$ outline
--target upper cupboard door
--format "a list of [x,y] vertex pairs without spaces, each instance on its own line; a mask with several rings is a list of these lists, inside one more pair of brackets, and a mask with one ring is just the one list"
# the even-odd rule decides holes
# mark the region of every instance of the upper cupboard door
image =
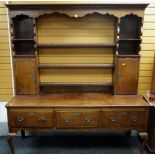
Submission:
[[36,59],[34,58],[17,58],[15,59],[14,60],[14,74],[16,86],[16,94],[36,94],[37,92],[37,85],[36,68]]
[[116,94],[121,95],[121,94],[128,95],[137,94],[138,79],[139,71],[139,58],[118,58],[117,63],[117,69],[116,86]]

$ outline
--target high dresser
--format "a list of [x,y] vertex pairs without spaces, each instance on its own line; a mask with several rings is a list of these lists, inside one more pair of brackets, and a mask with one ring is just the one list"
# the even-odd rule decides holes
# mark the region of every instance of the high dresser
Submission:
[[15,96],[10,100],[6,106],[8,115],[8,125],[9,127],[8,142],[13,154],[15,151],[13,143],[13,139],[19,130],[24,138],[25,131],[32,131],[59,130],[63,129],[71,131],[75,130],[88,131],[95,129],[99,131],[105,130],[118,131],[123,131],[130,135],[131,130],[137,130],[141,141],[140,151],[143,152],[145,144],[147,140],[147,128],[149,105],[143,98],[137,94],[140,57],[140,45],[142,41],[142,30],[144,11],[147,4],[50,4],[46,5],[36,4],[32,5],[24,4],[7,4],[9,10],[13,68],[14,76]]

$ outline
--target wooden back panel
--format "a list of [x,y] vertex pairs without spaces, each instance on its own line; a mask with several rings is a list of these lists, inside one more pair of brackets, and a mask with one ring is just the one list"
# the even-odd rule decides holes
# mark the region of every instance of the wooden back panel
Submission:
[[52,14],[54,15],[41,16],[38,20],[38,43],[41,44],[56,43],[54,44],[81,43],[110,43],[114,42],[114,36],[115,18],[111,16],[105,15],[95,14],[91,15],[87,15],[81,18],[73,18],[66,16],[68,15]]
[[[81,18],[72,18],[65,15],[55,14],[52,15],[42,16],[37,20],[38,32],[38,44],[78,44],[87,43],[89,44],[110,43],[114,42],[115,24],[115,18],[110,16],[97,14],[91,15],[87,15]],[[108,64],[113,64],[113,47],[55,47],[51,48],[39,48],[39,63],[42,64]],[[105,82],[112,82],[112,69],[83,69],[40,69],[40,81],[43,82],[76,82],[74,83],[83,82],[88,82],[92,83],[94,82],[98,83]]]

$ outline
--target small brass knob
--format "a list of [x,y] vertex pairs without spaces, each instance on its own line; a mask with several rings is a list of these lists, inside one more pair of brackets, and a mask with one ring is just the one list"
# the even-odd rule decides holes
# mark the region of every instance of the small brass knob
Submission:
[[77,18],[80,16],[77,14],[75,14],[74,17]]
[[133,122],[137,122],[138,118],[137,116],[132,116],[131,119]]
[[64,123],[66,124],[70,123],[70,120],[68,118],[64,118]]
[[32,75],[32,82],[36,82],[36,76],[34,72]]
[[22,116],[18,116],[17,119],[18,122],[22,123],[24,121],[24,117]]
[[122,62],[122,66],[125,66],[127,64],[123,63]]
[[44,116],[41,116],[41,118],[40,116],[38,120],[41,122],[45,122],[46,120]]
[[110,117],[111,122],[115,122],[115,120],[116,122],[115,117]]
[[86,117],[85,120],[85,122],[90,123],[92,120],[92,118],[90,117]]

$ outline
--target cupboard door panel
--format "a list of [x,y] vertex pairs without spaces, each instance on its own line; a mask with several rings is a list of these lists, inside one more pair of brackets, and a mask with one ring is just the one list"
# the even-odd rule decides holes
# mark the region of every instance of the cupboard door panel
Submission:
[[116,94],[127,94],[125,95],[132,94],[137,94],[138,79],[139,67],[139,58],[118,58],[117,62],[117,66],[116,83]]
[[35,79],[37,79],[36,74],[36,59],[34,58],[17,58],[15,59],[14,60],[14,71],[16,86],[16,94],[36,94],[37,90],[37,83],[36,85],[37,80]]

